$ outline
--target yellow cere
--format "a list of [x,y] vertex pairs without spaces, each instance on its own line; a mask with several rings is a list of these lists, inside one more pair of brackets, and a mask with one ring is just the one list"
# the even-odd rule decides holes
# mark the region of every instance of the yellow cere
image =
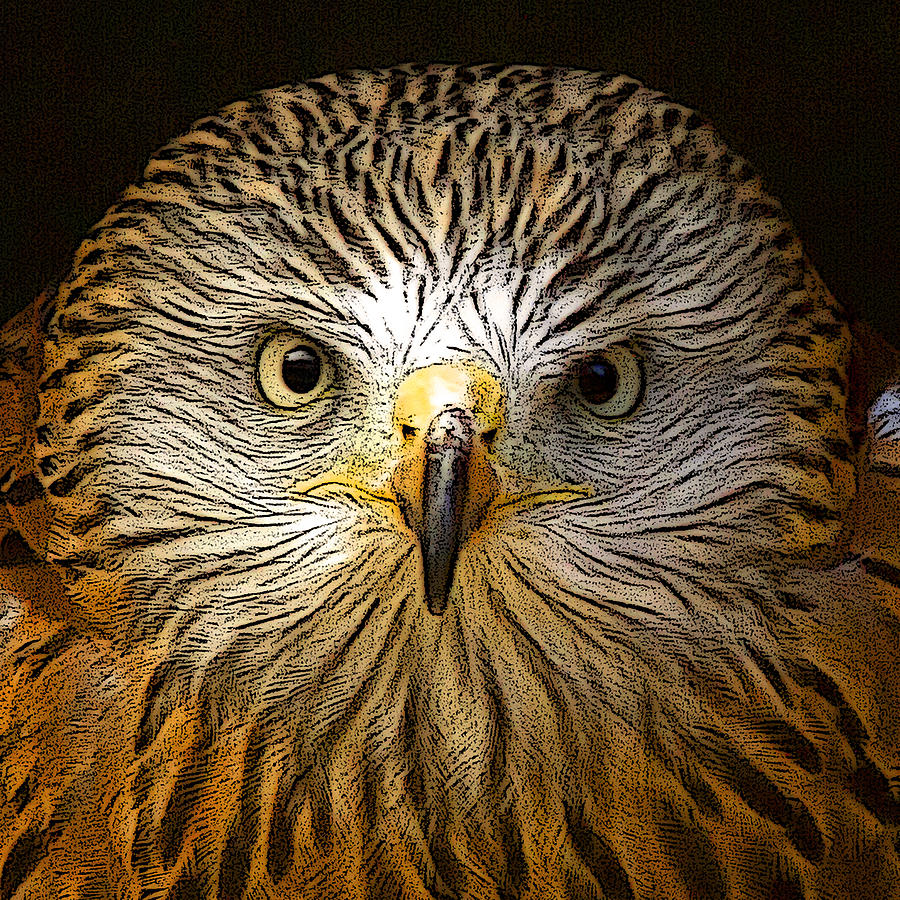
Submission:
[[395,405],[394,420],[396,425],[407,425],[424,430],[438,412],[448,407],[458,406],[470,409],[476,418],[477,423],[482,430],[502,427],[504,420],[504,397],[501,387],[493,376],[473,363],[463,362],[459,363],[439,363],[416,370],[407,377],[399,388]]

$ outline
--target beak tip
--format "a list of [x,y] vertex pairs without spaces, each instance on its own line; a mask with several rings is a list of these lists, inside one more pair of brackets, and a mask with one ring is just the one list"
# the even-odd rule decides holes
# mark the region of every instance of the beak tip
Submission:
[[445,611],[447,605],[448,599],[446,596],[438,596],[428,595],[426,599],[426,604],[430,613],[435,616],[441,616]]

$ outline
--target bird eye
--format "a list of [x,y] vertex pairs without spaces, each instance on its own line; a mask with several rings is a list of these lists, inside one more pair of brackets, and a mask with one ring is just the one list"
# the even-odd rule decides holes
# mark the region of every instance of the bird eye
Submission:
[[257,375],[259,387],[264,396],[274,405],[283,408],[297,408],[306,404],[320,395],[328,381],[328,367],[320,350],[310,340],[290,334],[281,334],[271,337],[262,347],[258,355]]
[[643,370],[639,357],[627,347],[616,346],[587,357],[580,363],[577,380],[580,396],[596,415],[610,419],[622,418],[634,412],[642,397],[644,384]]

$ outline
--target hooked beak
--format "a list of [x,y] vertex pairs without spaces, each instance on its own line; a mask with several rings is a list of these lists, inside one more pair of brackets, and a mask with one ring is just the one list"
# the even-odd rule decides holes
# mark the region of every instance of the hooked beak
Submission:
[[426,603],[432,614],[441,614],[446,607],[459,549],[481,522],[486,511],[500,493],[500,479],[486,456],[484,434],[479,432],[475,415],[469,408],[451,407],[436,414],[421,439],[394,470],[392,485],[405,521],[419,539],[423,558]]
[[445,611],[454,582],[456,563],[460,550],[478,535],[479,529],[501,507],[527,508],[550,502],[585,497],[591,490],[573,485],[555,485],[514,494],[507,493],[501,470],[493,458],[505,421],[505,398],[497,380],[473,363],[438,363],[412,372],[399,387],[392,419],[404,442],[389,480],[390,490],[378,490],[332,475],[310,481],[302,492],[310,494],[328,487],[351,493],[364,502],[396,503],[404,522],[418,540],[421,549],[426,607],[437,616]]

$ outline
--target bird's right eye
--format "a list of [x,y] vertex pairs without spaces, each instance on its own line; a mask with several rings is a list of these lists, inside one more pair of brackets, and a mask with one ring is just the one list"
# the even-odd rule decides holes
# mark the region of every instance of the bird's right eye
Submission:
[[295,409],[305,405],[322,394],[329,381],[330,369],[321,350],[309,339],[293,334],[278,334],[268,339],[262,346],[258,354],[257,371],[257,382],[262,393],[273,405],[287,409]]

